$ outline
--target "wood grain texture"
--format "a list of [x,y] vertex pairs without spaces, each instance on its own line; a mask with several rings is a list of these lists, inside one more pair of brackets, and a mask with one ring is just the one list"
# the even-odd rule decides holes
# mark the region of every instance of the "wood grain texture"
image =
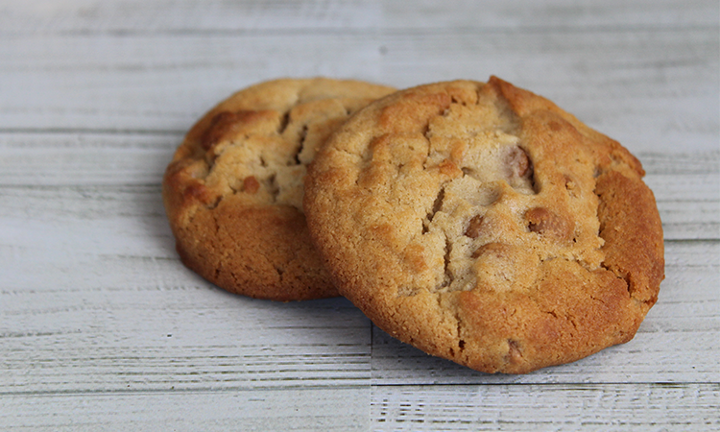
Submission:
[[716,27],[658,29],[560,29],[543,32],[452,28],[445,32],[371,32],[361,37],[351,34],[302,33],[291,37],[281,34],[189,34],[148,36],[140,35],[29,35],[0,46],[4,67],[0,69],[0,81],[7,96],[0,100],[0,130],[13,131],[165,131],[184,132],[200,114],[233,91],[261,80],[282,76],[326,75],[357,78],[403,87],[434,81],[458,78],[486,80],[492,73],[550,98],[582,120],[637,151],[685,152],[688,147],[706,151],[716,150],[720,113],[716,98],[719,84],[715,73],[720,67],[720,51]]
[[368,407],[370,396],[370,387],[334,388],[332,392],[313,388],[254,391],[207,391],[189,392],[173,390],[153,392],[99,393],[55,393],[15,396],[2,395],[4,417],[0,417],[0,424],[4,430],[23,431],[73,432],[78,430],[99,431],[120,431],[153,432],[166,430],[220,432],[231,430],[256,431],[365,431],[369,429]]
[[513,431],[543,430],[562,431],[689,431],[714,430],[720,425],[717,414],[720,387],[716,384],[696,384],[677,385],[659,384],[619,385],[611,387],[586,384],[547,386],[542,385],[482,386],[378,387],[373,391],[373,431],[488,431],[492,430]]
[[[626,1],[522,0],[517,2],[342,0],[201,1],[197,0],[0,0],[0,359],[0,429],[9,431],[304,430],[581,430],[717,431],[720,427],[720,145],[720,12],[716,1],[640,0]],[[353,77],[401,87],[454,78],[486,80],[492,73],[547,97],[629,148],[643,163],[660,209],[666,241],[666,275],[658,300],[632,341],[574,363],[520,376],[484,375],[426,355],[387,336],[344,299],[282,304],[228,295],[180,265],[161,202],[159,182],[171,155],[189,127],[208,108],[241,87],[279,76]]]
[[674,0],[615,0],[602,2],[564,0],[497,2],[477,2],[469,0],[449,0],[438,2],[433,0],[405,1],[370,0],[335,0],[311,1],[275,0],[260,2],[252,0],[225,2],[218,0],[158,0],[150,3],[139,0],[76,0],[68,2],[37,1],[15,4],[9,0],[3,0],[0,4],[5,13],[0,18],[0,32],[7,34],[48,33],[174,32],[323,31],[347,31],[429,29],[444,29],[473,27],[492,28],[543,28],[548,29],[595,26],[614,27],[692,27],[717,25],[718,13],[715,1],[697,0],[691,3],[681,3]]
[[[177,260],[110,254],[89,260],[80,254],[63,260],[43,260],[48,270],[10,281],[0,292],[5,320],[0,328],[5,373],[0,378],[3,393],[122,391],[127,390],[262,388],[309,386],[340,386],[367,383],[371,378],[374,384],[492,383],[651,382],[711,382],[717,375],[717,361],[710,353],[719,351],[717,313],[720,303],[716,287],[720,285],[718,256],[720,251],[716,242],[668,244],[668,279],[663,283],[660,298],[632,342],[612,348],[575,363],[520,376],[485,375],[427,355],[370,327],[370,322],[344,299],[286,304],[258,301],[224,293],[186,271]],[[16,250],[10,264],[20,268],[18,274],[34,273],[32,268],[22,269],[30,254],[44,256],[42,251],[32,250],[24,253]],[[82,268],[104,268],[102,274],[82,274]],[[40,283],[49,279],[56,281],[51,287]]]

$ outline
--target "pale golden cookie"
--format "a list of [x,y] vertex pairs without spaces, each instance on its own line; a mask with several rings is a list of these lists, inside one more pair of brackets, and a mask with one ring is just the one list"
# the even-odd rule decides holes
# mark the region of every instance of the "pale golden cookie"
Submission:
[[306,167],[329,134],[355,111],[377,98],[392,92],[392,88],[358,81],[317,78],[313,79],[281,79],[257,84],[235,94],[211,110],[190,130],[166,171],[163,182],[163,199],[179,253],[184,264],[208,280],[229,291],[258,298],[287,301],[329,297],[338,295],[311,244],[302,209],[303,183]]
[[430,353],[485,372],[522,373],[579,359],[612,345],[629,341],[655,301],[664,272],[662,228],[653,194],[641,180],[644,172],[639,161],[615,141],[591,129],[544,98],[492,77],[487,84],[465,81],[437,83],[404,90],[370,104],[337,130],[313,162],[306,178],[305,209],[311,234],[340,292],[358,306],[373,322],[391,335]]

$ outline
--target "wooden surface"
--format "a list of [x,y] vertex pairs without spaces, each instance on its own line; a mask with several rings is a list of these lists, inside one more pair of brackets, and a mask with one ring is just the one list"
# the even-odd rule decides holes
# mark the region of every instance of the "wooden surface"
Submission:
[[[392,430],[715,431],[720,429],[720,100],[719,8],[717,1],[655,0],[633,1],[376,1],[26,0],[0,0],[0,431],[61,431]],[[161,175],[179,141],[195,119],[230,92],[262,80],[283,76],[353,77],[402,87],[455,78],[486,80],[491,73],[550,98],[588,124],[619,140],[642,160],[660,210],[666,237],[666,275],[660,296],[634,340],[575,363],[520,376],[488,376],[430,357],[387,336],[344,299],[282,304],[229,295],[189,272],[178,261],[160,198]]]

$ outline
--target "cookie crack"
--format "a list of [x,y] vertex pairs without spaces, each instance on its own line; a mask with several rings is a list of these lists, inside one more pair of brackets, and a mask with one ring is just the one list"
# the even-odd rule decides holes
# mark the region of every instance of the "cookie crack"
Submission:
[[[455,96],[451,96],[451,106],[454,105],[460,105],[464,107],[468,106],[467,105],[467,102],[458,98]],[[476,100],[476,104],[478,103]]]
[[[604,200],[603,194],[597,192],[597,188],[598,178],[606,173],[600,166],[595,166],[595,184],[592,192],[598,197],[598,204],[595,210],[596,217],[600,222],[598,233],[598,237],[602,239],[605,244],[608,241],[603,237],[606,227],[605,221],[600,219],[600,206]],[[622,272],[622,270],[608,263],[604,260],[598,265],[605,270],[613,274],[618,279],[623,281],[630,296],[630,297],[639,301],[644,301],[636,298],[634,295],[634,291],[629,274]],[[615,198],[613,196],[609,198]]]
[[284,133],[288,126],[290,122],[290,110],[287,110],[283,115],[279,123],[277,130],[278,135],[282,135]]
[[[555,320],[561,320],[570,323],[577,334],[578,329],[578,325],[576,321],[573,316],[567,313],[563,313],[563,310],[558,311],[554,309],[548,310],[540,310],[545,314]],[[590,299],[596,300],[591,296]],[[535,299],[535,300],[537,304],[537,299]]]
[[280,284],[281,282],[282,284],[285,271],[285,269],[284,269],[277,264],[275,263],[273,266],[275,270],[278,275],[279,281]]
[[600,265],[600,267],[607,271],[611,273],[619,280],[623,281],[623,282],[630,297],[634,300],[644,303],[648,303],[650,301],[639,299],[634,295],[636,290],[634,288],[629,274],[622,272],[621,269],[615,267],[608,264],[603,261]]
[[308,132],[308,124],[304,124],[300,132],[300,136],[298,145],[294,154],[291,161],[294,161],[294,165],[301,165],[303,164],[300,159],[300,155],[304,149],[307,136]]
[[[455,347],[450,347],[448,350],[449,357],[452,359],[460,359],[466,356],[463,355],[466,346],[466,342],[462,336],[462,332],[463,324],[457,307],[451,308],[452,317],[455,321],[455,336],[457,351],[456,351]],[[440,293],[436,298],[437,306],[439,310],[443,310],[447,308],[443,304],[443,299],[446,294]]]
[[462,331],[463,325],[459,315],[457,308],[454,312],[456,323],[456,338],[458,341],[458,358],[463,354],[465,349],[466,343],[462,336]]
[[592,295],[590,295],[589,298],[594,301],[600,303],[604,305],[606,305],[606,302],[602,299]]
[[445,184],[442,184],[435,198],[432,206],[426,214],[425,220],[427,221],[423,226],[422,234],[429,232],[430,226],[436,214],[441,210],[444,198],[445,198]]
[[220,194],[213,202],[206,204],[206,208],[210,210],[217,208],[221,201],[224,199],[225,195],[226,194]]
[[[221,272],[227,258],[227,252],[220,254],[219,261],[217,265],[215,266],[213,274],[213,279],[215,282],[219,281]],[[215,238],[220,238],[220,225],[218,221],[218,216],[215,212],[211,212],[214,226],[215,234]]]
[[452,281],[452,273],[450,269],[452,245],[450,239],[446,234],[445,238],[444,257],[444,271],[443,282],[441,288],[449,287]]
[[280,188],[277,179],[277,173],[273,172],[267,179],[263,180],[265,187],[270,195],[273,203],[277,203],[280,192]]

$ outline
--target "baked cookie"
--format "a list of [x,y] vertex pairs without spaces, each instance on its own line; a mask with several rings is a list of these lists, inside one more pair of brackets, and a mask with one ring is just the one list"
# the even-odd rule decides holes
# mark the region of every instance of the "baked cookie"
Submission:
[[163,199],[179,255],[185,265],[216,285],[229,291],[257,298],[287,301],[329,297],[338,295],[311,244],[302,209],[303,183],[306,167],[329,134],[355,111],[377,98],[392,92],[392,88],[358,81],[317,78],[313,79],[281,79],[257,84],[236,93],[210,111],[192,127],[167,168],[163,182]]
[[492,76],[488,83],[457,81],[426,85],[399,92],[370,104],[337,130],[317,156],[306,177],[305,209],[311,234],[340,292],[360,308],[374,323],[394,337],[428,352],[483,372],[524,373],[547,366],[574,361],[612,345],[629,341],[657,297],[664,270],[662,228],[653,194],[640,179],[645,174],[639,161],[617,142],[593,130],[547,100]]

